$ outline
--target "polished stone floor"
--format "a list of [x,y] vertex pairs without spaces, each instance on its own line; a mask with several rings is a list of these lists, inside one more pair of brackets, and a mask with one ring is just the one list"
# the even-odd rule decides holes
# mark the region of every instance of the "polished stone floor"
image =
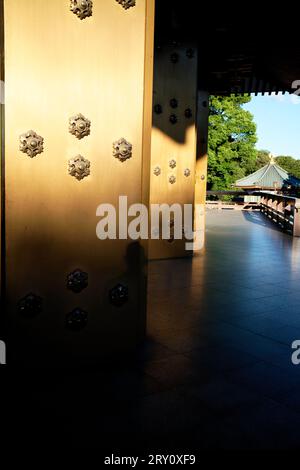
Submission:
[[[96,447],[105,452],[143,451],[183,451],[219,449],[300,449],[300,368],[291,363],[291,342],[300,338],[300,241],[280,232],[258,213],[243,213],[239,211],[210,211],[207,215],[207,239],[205,252],[193,258],[151,262],[149,269],[148,340],[136,355],[107,371],[87,370],[81,373],[64,374],[52,381],[48,377],[40,378],[35,390],[30,389],[27,410],[15,408],[23,424],[13,428],[14,436],[40,443],[50,439],[53,446]],[[26,424],[34,416],[35,433],[26,437]],[[26,399],[28,388],[25,379],[24,387],[16,391]],[[43,411],[39,415],[36,411],[40,407]]]

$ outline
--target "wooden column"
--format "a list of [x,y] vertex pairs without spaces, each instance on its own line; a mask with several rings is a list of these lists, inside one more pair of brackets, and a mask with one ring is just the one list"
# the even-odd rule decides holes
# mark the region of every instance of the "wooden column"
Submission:
[[277,221],[280,226],[283,225],[282,217],[283,213],[283,202],[281,198],[278,202],[277,207],[278,214],[277,215]]
[[[6,102],[5,111],[6,262],[7,306],[10,334],[9,354],[11,359],[29,364],[48,361],[56,364],[86,362],[123,352],[134,347],[143,337],[145,329],[145,280],[143,268],[146,246],[126,239],[100,241],[96,236],[96,209],[102,203],[109,203],[118,208],[119,195],[128,195],[128,205],[139,202],[148,202],[150,155],[154,18],[154,0],[139,0],[127,11],[116,0],[94,0],[91,14],[82,18],[70,10],[70,0],[5,0],[5,35]],[[20,135],[32,130],[44,139],[44,151],[32,158],[20,150]],[[90,134],[80,139],[69,132],[69,119],[80,113],[91,122]],[[125,161],[113,155],[113,143],[124,137],[132,146],[132,152]],[[90,162],[78,166],[76,175],[72,174],[71,160],[79,155]],[[84,167],[89,170],[83,179],[77,179]],[[81,272],[78,286],[74,277],[76,270]],[[87,274],[82,282],[82,272]]]
[[4,178],[5,174],[4,157],[4,98],[5,100],[4,91],[4,20],[3,0],[0,0],[0,84],[1,88],[0,93],[1,100],[0,105],[0,157],[1,161],[0,166],[0,179],[1,183],[0,196],[0,244],[1,248],[0,253],[0,262],[1,266],[0,271],[0,307],[1,311],[0,318],[0,324],[1,334],[3,329],[4,313],[5,278],[5,261],[4,254],[5,250],[4,217],[5,212],[4,203]]
[[195,247],[195,251],[200,251],[203,249],[205,240],[205,206],[206,198],[207,176],[208,150],[208,129],[209,107],[209,97],[208,92],[201,90],[198,93],[197,125],[197,152],[195,178],[195,220],[194,225],[196,234]]
[[[151,191],[150,200],[152,204],[179,204],[183,208],[184,204],[194,204],[194,196],[195,167],[196,145],[196,122],[197,72],[197,49],[191,44],[173,45],[163,45],[157,48],[155,54],[153,105],[153,118],[151,162]],[[172,215],[170,240],[151,240],[149,246],[149,259],[181,257],[193,254],[185,248],[186,239],[174,240],[172,233]],[[161,225],[157,230],[161,231]]]
[[293,236],[300,237],[300,202],[298,199],[295,201],[294,212],[294,217],[293,232]]

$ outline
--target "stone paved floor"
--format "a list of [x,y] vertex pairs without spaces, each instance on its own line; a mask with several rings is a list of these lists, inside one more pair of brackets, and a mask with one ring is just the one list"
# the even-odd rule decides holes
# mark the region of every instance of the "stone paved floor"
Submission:
[[[258,213],[218,212],[210,211],[207,216],[207,244],[205,253],[194,258],[151,262],[149,269],[148,340],[137,355],[113,370],[105,371],[87,370],[83,373],[40,378],[36,386],[28,388],[25,381],[16,392],[16,415],[20,424],[9,431],[16,437],[33,440],[41,445],[49,438],[52,446],[93,447],[116,453],[131,449],[136,453],[144,448],[151,451],[165,451],[220,449],[281,449],[300,448],[300,368],[291,364],[291,341],[300,338],[300,241],[278,231]],[[26,431],[27,422],[33,418],[36,434],[27,436]],[[28,407],[17,407],[20,393]]]

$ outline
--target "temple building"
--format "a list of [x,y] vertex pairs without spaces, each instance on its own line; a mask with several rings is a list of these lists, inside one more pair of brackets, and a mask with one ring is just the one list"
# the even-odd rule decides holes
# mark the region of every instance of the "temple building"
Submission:
[[251,174],[241,179],[237,180],[234,186],[237,188],[248,190],[269,190],[273,191],[288,190],[292,190],[300,187],[300,179],[290,174],[276,163],[274,157],[270,154],[270,162],[258,170]]

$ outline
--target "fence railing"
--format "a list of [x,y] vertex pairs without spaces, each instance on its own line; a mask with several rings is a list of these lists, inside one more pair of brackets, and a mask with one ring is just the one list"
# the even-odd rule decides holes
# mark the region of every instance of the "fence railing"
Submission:
[[243,202],[245,201],[237,202],[233,202],[229,201],[225,202],[220,200],[215,201],[211,201],[207,200],[206,203],[206,209],[208,210],[212,209],[223,210],[248,210],[259,209],[259,206],[260,207],[258,202]]
[[264,192],[258,192],[261,198],[260,203],[260,208],[261,212],[267,216],[271,221],[275,223],[283,230],[289,233],[294,236],[299,237],[300,235],[300,199],[294,197],[279,195],[274,193]]

